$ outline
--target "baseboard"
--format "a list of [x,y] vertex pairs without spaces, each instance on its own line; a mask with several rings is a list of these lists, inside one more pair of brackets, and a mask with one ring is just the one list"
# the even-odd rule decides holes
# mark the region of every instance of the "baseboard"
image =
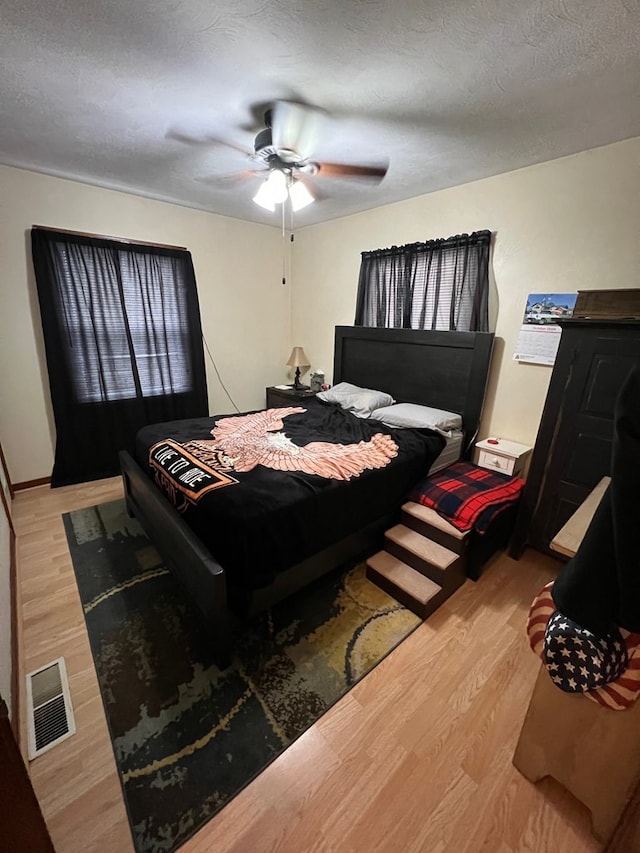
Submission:
[[32,488],[43,485],[51,485],[51,476],[48,477],[40,478],[33,480],[23,482],[19,483],[13,484],[13,490],[17,492],[17,491],[24,490]]

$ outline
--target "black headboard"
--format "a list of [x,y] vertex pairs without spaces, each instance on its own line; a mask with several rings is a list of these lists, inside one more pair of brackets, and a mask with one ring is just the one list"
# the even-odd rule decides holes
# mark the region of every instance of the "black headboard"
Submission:
[[343,381],[389,393],[399,402],[412,402],[462,414],[467,446],[477,433],[482,412],[494,338],[493,333],[424,331],[418,330],[336,326],[335,333],[333,384]]

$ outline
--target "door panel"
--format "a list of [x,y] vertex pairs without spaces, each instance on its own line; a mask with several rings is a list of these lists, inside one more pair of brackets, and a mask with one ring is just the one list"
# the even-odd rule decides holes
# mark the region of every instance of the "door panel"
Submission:
[[567,367],[567,384],[557,416],[557,425],[544,479],[531,526],[529,542],[541,550],[548,551],[550,541],[603,477],[610,474],[615,402],[618,394],[632,368],[640,362],[640,339],[637,329],[616,330],[616,337],[604,332],[588,334],[584,328],[563,330],[563,345],[577,355]]

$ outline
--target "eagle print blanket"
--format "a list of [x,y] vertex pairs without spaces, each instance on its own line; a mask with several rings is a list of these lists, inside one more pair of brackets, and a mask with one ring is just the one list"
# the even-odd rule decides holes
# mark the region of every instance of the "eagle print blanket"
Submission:
[[424,475],[443,447],[444,439],[432,430],[392,429],[378,422],[360,419],[336,406],[311,398],[301,406],[273,409],[239,415],[171,422],[144,427],[137,436],[136,455],[140,463],[209,548],[234,581],[252,588],[270,583],[274,575],[397,509],[410,490]]

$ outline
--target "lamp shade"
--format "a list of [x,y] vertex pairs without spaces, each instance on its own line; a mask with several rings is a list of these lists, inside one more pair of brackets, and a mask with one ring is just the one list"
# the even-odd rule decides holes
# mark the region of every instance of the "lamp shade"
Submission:
[[277,203],[281,203],[286,200],[288,193],[287,178],[282,170],[276,169],[271,172],[266,184],[269,190],[273,202]]
[[263,182],[260,186],[256,194],[253,198],[254,202],[265,209],[271,212],[275,212],[275,203],[272,198],[268,187],[267,182]]
[[310,367],[310,362],[305,353],[302,347],[297,346],[292,349],[290,357],[286,364],[291,367]]
[[297,179],[291,183],[289,190],[289,196],[293,210],[297,211],[305,207],[315,200],[305,185]]

